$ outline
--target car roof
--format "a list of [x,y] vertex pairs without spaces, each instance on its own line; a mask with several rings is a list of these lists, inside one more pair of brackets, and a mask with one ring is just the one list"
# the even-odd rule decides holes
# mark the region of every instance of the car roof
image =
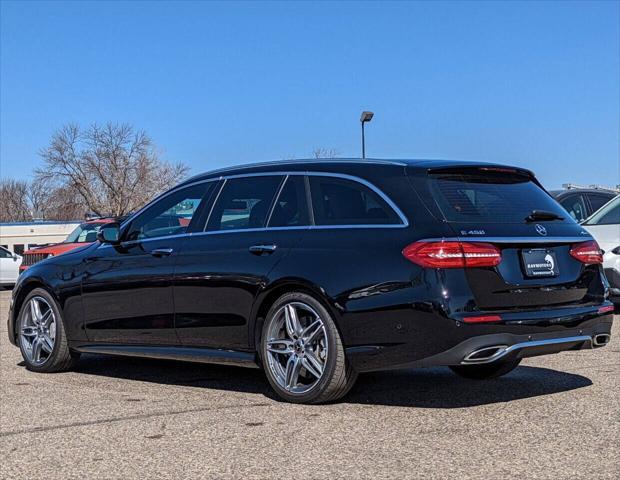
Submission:
[[389,159],[332,158],[328,159],[294,159],[252,163],[221,168],[196,175],[184,181],[181,185],[187,184],[199,181],[228,175],[275,171],[288,169],[297,170],[315,170],[328,167],[330,170],[340,167],[348,170],[358,168],[378,166],[397,168],[401,169],[405,167],[421,169],[458,167],[463,166],[493,166],[513,168],[524,171],[523,168],[489,162],[456,160],[405,159]]
[[549,193],[555,197],[562,196],[569,194],[578,193],[585,193],[602,194],[609,197],[611,199],[618,194],[612,190],[588,188],[569,188],[571,189],[554,190],[550,190]]

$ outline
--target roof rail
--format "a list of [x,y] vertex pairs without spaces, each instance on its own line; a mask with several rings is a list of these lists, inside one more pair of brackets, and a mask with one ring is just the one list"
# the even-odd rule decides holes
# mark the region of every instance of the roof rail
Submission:
[[572,189],[585,189],[602,190],[620,193],[620,185],[616,185],[615,187],[612,187],[594,184],[586,185],[582,185],[571,183],[562,184],[562,188],[569,190]]

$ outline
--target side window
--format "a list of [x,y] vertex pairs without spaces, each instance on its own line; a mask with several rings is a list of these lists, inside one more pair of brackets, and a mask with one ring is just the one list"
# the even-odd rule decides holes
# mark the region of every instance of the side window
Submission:
[[268,226],[273,227],[302,226],[309,225],[309,218],[305,184],[305,180],[303,176],[299,175],[291,175],[288,178],[274,206]]
[[578,222],[582,221],[588,216],[587,211],[583,197],[580,195],[570,195],[559,202],[564,208],[571,216],[574,219]]
[[207,182],[187,187],[164,197],[153,204],[132,221],[125,235],[125,241],[145,239],[164,236],[182,234],[187,231],[196,212],[199,208],[204,198],[207,198],[215,182]]
[[598,218],[596,224],[601,225],[609,225],[620,224],[620,202],[615,202],[617,203],[611,207],[613,208],[605,208],[606,212]]
[[596,212],[599,209],[614,197],[609,197],[604,195],[596,194],[589,194],[588,197],[589,200],[592,208],[592,213]]
[[337,225],[398,224],[402,223],[395,211],[375,192],[366,186],[358,182],[334,177],[311,176],[310,181],[313,208],[316,225]]
[[252,177],[234,178],[226,181],[210,216],[207,227],[207,231],[234,230],[239,229],[260,228],[264,227],[271,205],[283,178],[282,176],[250,176]]
[[12,255],[9,251],[4,249],[5,248],[0,248],[0,258],[11,258],[12,256]]

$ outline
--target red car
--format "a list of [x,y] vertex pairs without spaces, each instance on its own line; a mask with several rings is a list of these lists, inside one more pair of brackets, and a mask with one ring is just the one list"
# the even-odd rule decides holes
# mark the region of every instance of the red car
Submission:
[[110,223],[119,220],[114,218],[102,218],[85,222],[81,224],[73,230],[63,242],[33,249],[28,250],[23,253],[23,259],[20,268],[20,272],[22,272],[34,264],[51,256],[56,256],[74,249],[96,241],[97,233],[101,225],[106,223]]

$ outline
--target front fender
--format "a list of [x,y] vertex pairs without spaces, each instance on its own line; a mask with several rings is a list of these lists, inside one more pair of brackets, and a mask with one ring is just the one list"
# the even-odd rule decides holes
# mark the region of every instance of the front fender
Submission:
[[85,332],[81,324],[83,313],[80,296],[81,292],[81,282],[77,276],[66,273],[72,271],[63,265],[49,262],[41,262],[24,271],[19,277],[12,294],[7,321],[7,330],[9,338],[12,344],[16,345],[16,323],[22,305],[27,295],[35,288],[42,288],[49,292],[57,303],[63,318],[63,323],[68,340],[86,340]]

